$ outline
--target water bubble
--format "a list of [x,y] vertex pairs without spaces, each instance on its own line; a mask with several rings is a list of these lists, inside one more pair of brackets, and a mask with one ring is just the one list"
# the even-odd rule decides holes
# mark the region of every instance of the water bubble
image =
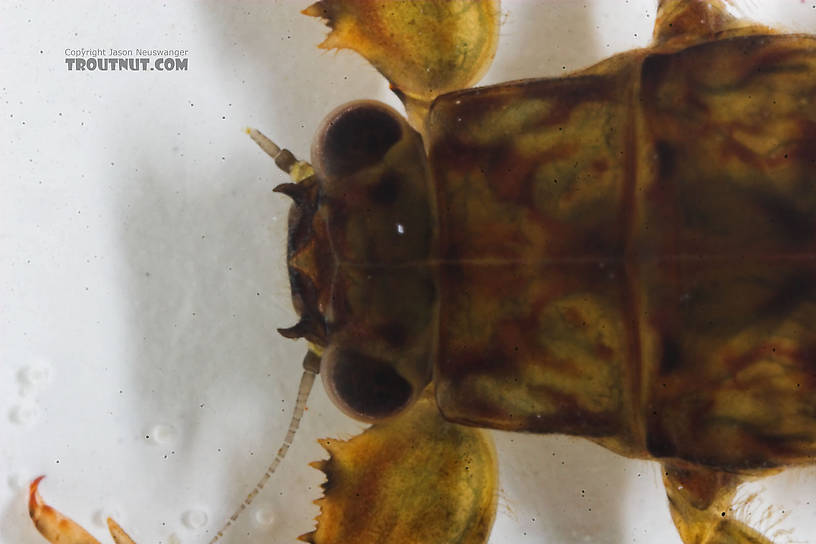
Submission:
[[146,440],[160,444],[167,444],[175,438],[176,434],[176,430],[172,425],[161,423],[153,426],[145,436]]
[[119,510],[115,508],[110,508],[106,509],[99,509],[94,512],[93,517],[93,522],[97,525],[101,527],[107,527],[107,519],[110,518],[116,520],[120,518]]
[[40,412],[38,405],[31,403],[24,403],[12,407],[9,413],[9,418],[11,422],[20,425],[27,426],[33,424],[39,418]]
[[253,517],[258,526],[271,526],[275,521],[275,510],[271,504],[263,504],[255,508]]
[[106,525],[106,521],[109,516],[106,511],[101,509],[96,511],[95,511],[92,518],[95,525],[103,527]]
[[208,521],[208,517],[205,511],[199,510],[189,510],[183,514],[182,519],[183,523],[190,529],[199,529],[205,526]]
[[15,473],[8,476],[7,481],[10,488],[15,491],[19,491],[25,487],[27,482],[23,478],[20,473]]
[[18,379],[21,385],[25,386],[38,387],[42,386],[50,382],[52,373],[51,365],[43,361],[38,361],[36,362],[21,368],[18,373]]
[[36,389],[35,387],[26,383],[20,385],[18,392],[19,397],[26,397],[32,395]]

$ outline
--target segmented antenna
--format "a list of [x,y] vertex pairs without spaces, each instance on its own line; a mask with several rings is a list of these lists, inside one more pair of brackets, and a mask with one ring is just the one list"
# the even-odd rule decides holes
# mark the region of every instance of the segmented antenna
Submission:
[[298,160],[289,150],[281,148],[262,133],[256,129],[247,128],[246,133],[257,143],[260,148],[273,158],[276,164],[281,170],[290,175],[291,179],[295,182],[299,182],[315,173],[310,164],[304,161]]
[[274,459],[258,482],[232,515],[214,537],[208,543],[214,544],[221,539],[225,532],[238,518],[241,514],[252,502],[264,487],[288,452],[298,428],[306,406],[307,401],[320,366],[320,357],[310,349],[305,356],[303,363],[304,370],[301,378],[296,402],[287,434]]
[[[320,347],[311,345],[303,361],[304,372],[301,377],[297,398],[287,433],[274,459],[258,482],[223,526],[208,543],[214,544],[220,540],[227,530],[238,518],[245,509],[250,505],[266,484],[286,455],[292,443],[304,412],[309,395],[320,367]],[[282,149],[258,130],[249,128],[245,131],[259,146],[264,151],[273,158],[277,166],[291,177],[294,184],[285,185],[294,185],[314,174],[310,164],[304,161],[299,161],[288,149]]]

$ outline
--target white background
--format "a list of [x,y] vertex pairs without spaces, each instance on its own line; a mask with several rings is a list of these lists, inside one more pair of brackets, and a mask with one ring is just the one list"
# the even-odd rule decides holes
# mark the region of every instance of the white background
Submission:
[[[98,514],[112,512],[139,543],[205,543],[260,476],[282,439],[296,392],[305,345],[280,338],[274,328],[293,324],[284,260],[287,200],[270,189],[285,178],[242,132],[245,126],[255,126],[306,159],[313,131],[326,113],[347,100],[376,97],[397,106],[382,78],[354,54],[316,50],[326,31],[319,21],[299,15],[302,1],[46,2],[41,0],[0,5],[0,180],[0,541],[4,544],[42,543],[26,516],[24,485],[38,474],[48,474],[41,488],[45,499],[108,542]],[[582,440],[496,433],[501,462],[500,514],[491,542],[677,543],[656,464],[622,459]],[[519,1],[506,1],[499,54],[485,82],[561,74],[649,41],[656,3],[650,0]],[[303,426],[289,457],[250,512],[224,542],[288,542],[311,529],[322,475],[306,463],[326,456],[314,440],[320,436],[351,436],[363,427],[338,414],[317,384]],[[816,542],[816,474],[802,469],[760,482],[753,489],[765,491],[746,514],[756,523],[769,506],[770,524],[788,516],[776,527],[793,531],[778,542]],[[65,48],[188,48],[190,68],[185,72],[68,72]],[[814,0],[747,1],[748,12],[802,31],[816,31]],[[202,528],[190,528],[183,519],[189,511],[204,511],[209,519]],[[269,525],[257,522],[256,512],[275,518]]]

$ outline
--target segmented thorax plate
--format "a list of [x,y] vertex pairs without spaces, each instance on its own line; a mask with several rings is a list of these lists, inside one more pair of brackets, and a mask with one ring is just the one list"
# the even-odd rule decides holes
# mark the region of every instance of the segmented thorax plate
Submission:
[[709,42],[677,52],[635,51],[568,78],[520,82],[444,95],[433,104],[430,119],[430,159],[438,202],[440,315],[437,360],[438,399],[443,412],[454,420],[499,428],[582,434],[625,452],[680,457],[717,466],[752,466],[803,459],[816,448],[816,335],[808,325],[816,320],[816,164],[816,41],[812,37],[756,35]]

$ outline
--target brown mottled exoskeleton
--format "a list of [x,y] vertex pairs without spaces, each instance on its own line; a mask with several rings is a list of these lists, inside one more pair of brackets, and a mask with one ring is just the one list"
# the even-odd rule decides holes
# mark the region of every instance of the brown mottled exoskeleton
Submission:
[[[329,394],[342,411],[375,425],[348,442],[322,441],[332,458],[316,464],[328,476],[317,529],[301,538],[311,543],[485,543],[496,513],[497,464],[489,436],[478,428],[583,436],[623,456],[660,461],[674,522],[685,544],[771,544],[771,539],[728,514],[740,482],[813,462],[816,455],[816,136],[816,36],[786,34],[731,16],[721,0],[660,0],[653,46],[616,56],[564,78],[529,80],[473,89],[494,55],[500,18],[498,0],[417,1],[323,0],[306,10],[333,28],[322,48],[355,48],[386,77],[407,108],[408,121],[383,104],[356,101],[331,113],[316,137],[310,166],[253,131],[252,135],[294,179],[276,189],[291,196],[288,264],[299,323],[282,334],[308,340],[304,379],[292,428],[266,480],[287,449],[318,370]],[[32,487],[32,515],[53,543],[58,515],[43,505]],[[79,543],[81,529],[64,521],[61,542]]]

